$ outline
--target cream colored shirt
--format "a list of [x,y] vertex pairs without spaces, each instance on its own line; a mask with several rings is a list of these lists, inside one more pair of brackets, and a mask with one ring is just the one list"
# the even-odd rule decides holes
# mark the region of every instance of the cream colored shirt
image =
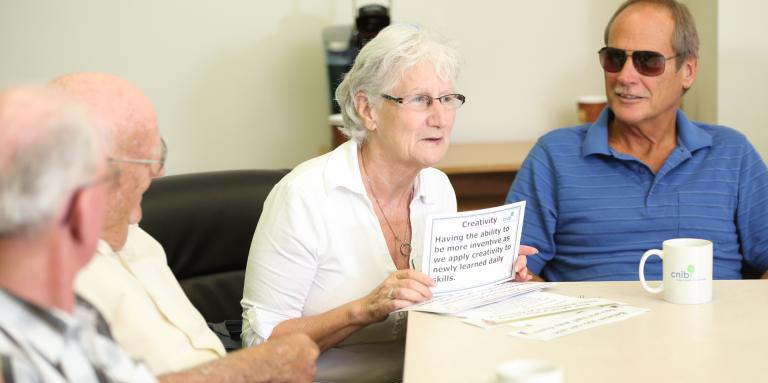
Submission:
[[145,231],[135,225],[130,228],[126,245],[118,252],[114,252],[106,242],[100,240],[95,257],[80,273],[76,280],[76,291],[98,309],[110,325],[115,339],[133,358],[145,361],[152,371],[157,375],[189,368],[222,357],[226,353],[220,340],[208,327],[204,319],[187,298],[167,264],[166,255],[161,245]]

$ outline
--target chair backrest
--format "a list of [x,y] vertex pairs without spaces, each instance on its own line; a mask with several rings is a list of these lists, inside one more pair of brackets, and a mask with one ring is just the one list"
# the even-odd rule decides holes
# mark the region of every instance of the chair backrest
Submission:
[[167,176],[155,180],[144,195],[142,205],[143,211],[142,228],[162,244],[166,252],[169,265],[188,297],[209,323],[241,318],[240,301],[242,297],[245,269],[252,236],[262,211],[264,200],[275,185],[289,170],[236,170]]
[[758,271],[758,270],[754,268],[745,261],[742,261],[742,278],[745,279],[760,279],[762,275],[762,273]]

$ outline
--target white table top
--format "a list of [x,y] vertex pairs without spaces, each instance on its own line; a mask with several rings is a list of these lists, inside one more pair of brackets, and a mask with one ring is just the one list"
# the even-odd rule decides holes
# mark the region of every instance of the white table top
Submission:
[[714,281],[713,302],[699,305],[678,305],[665,302],[660,295],[647,294],[637,282],[595,282],[561,283],[545,291],[566,295],[604,298],[620,301],[633,306],[649,308],[650,312],[619,322],[605,325],[545,342],[521,339],[506,335],[510,328],[482,329],[462,323],[457,318],[417,312],[409,313],[404,376],[404,382],[493,382],[495,366],[503,361],[514,359],[539,359],[561,366],[565,383],[583,382],[768,382],[768,281],[760,280],[741,281]]

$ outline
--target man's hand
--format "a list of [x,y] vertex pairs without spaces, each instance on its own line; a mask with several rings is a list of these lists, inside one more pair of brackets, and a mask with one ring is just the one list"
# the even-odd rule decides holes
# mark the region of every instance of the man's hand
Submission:
[[269,382],[312,382],[316,372],[316,360],[319,354],[319,350],[316,344],[305,334],[293,334],[272,338],[258,347],[263,349],[263,366],[266,370],[267,375],[271,377]]

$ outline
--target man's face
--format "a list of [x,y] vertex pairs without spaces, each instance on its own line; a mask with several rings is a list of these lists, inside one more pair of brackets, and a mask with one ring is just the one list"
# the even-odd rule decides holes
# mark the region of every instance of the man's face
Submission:
[[[691,86],[695,78],[696,66],[696,59],[687,59],[678,71],[677,66],[680,57],[667,60],[664,72],[658,76],[646,76],[639,73],[632,62],[629,56],[622,69],[617,73],[604,72],[607,98],[615,117],[615,123],[636,126],[641,125],[658,126],[673,123],[683,94],[683,89]],[[668,58],[677,54],[672,47],[672,36],[674,28],[674,22],[668,9],[651,4],[640,3],[630,6],[617,16],[609,31],[608,46],[628,51],[655,51]]]
[[138,224],[142,216],[141,203],[143,194],[149,187],[154,177],[162,176],[164,172],[160,170],[159,174],[152,170],[156,167],[149,164],[123,162],[119,160],[156,160],[161,158],[161,139],[155,124],[154,128],[138,130],[129,140],[120,140],[128,143],[111,156],[117,159],[110,164],[119,168],[120,175],[114,185],[109,188],[108,195],[108,208],[105,228],[104,239],[109,242],[113,249],[118,250],[123,247],[127,238],[129,224]]

